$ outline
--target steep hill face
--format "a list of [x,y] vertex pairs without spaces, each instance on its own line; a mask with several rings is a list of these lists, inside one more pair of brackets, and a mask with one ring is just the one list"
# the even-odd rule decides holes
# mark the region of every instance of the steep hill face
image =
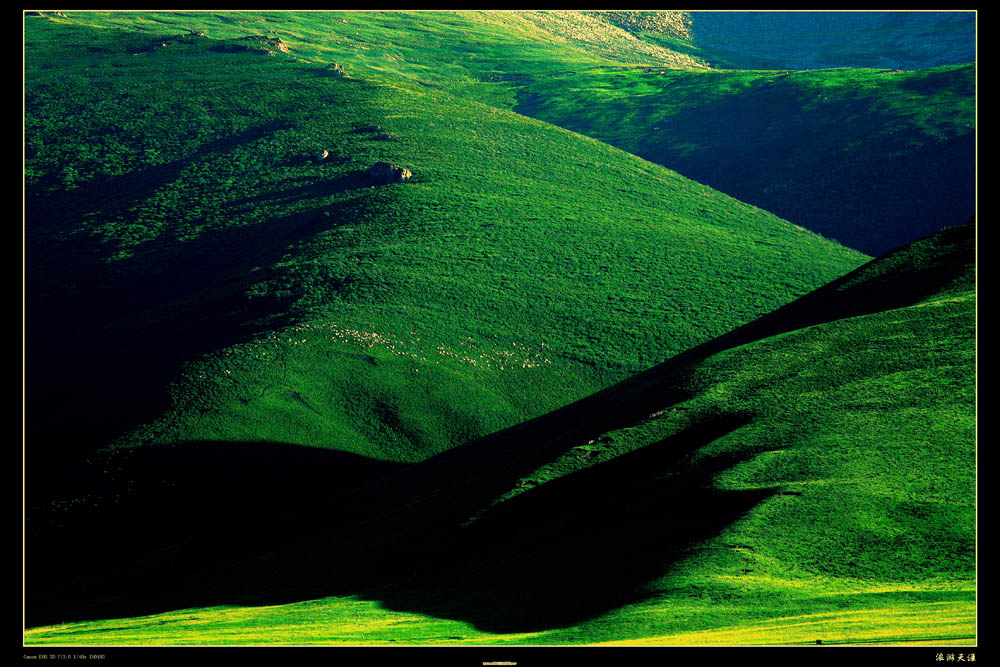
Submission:
[[[268,40],[219,39],[196,33],[161,36],[47,21],[29,25],[26,142],[30,432],[43,448],[90,451],[129,431],[123,445],[203,440],[284,442],[334,448],[380,459],[417,460],[585,394],[750,319],[858,265],[865,257],[646,161],[550,125],[420,86],[329,75],[326,68],[287,53]],[[404,183],[374,182],[367,169],[378,162],[398,163],[413,173]]]
[[690,30],[691,16],[689,11],[666,10],[660,11],[636,10],[607,10],[591,12],[592,14],[608,22],[632,33],[640,35],[646,34],[690,40],[691,36]]
[[[265,514],[254,516],[255,526],[274,526],[248,540],[216,535],[151,558],[164,578],[152,585],[127,569],[115,571],[104,602],[75,607],[78,618],[220,604],[263,604],[310,599],[317,609],[339,610],[335,595],[377,600],[387,623],[400,613],[419,625],[428,617],[456,619],[473,626],[484,641],[512,633],[529,643],[722,641],[736,643],[843,641],[962,640],[974,639],[975,505],[975,311],[974,226],[970,223],[892,253],[741,329],[564,408],[403,469],[380,471],[369,485],[325,500],[331,509],[320,535],[308,529],[314,519]],[[173,453],[148,451],[151,458],[121,459],[153,478]],[[849,627],[848,617],[871,619],[865,628]],[[267,570],[266,589],[247,590]],[[181,573],[190,585],[181,589],[170,582]],[[211,633],[212,609],[200,623]],[[388,640],[377,630],[364,641]],[[86,638],[87,625],[69,628]]]

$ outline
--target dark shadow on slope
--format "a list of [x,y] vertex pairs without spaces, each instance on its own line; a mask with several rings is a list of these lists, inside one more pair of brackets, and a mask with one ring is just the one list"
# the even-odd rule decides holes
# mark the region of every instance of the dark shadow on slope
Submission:
[[[106,215],[128,210],[135,203],[146,199],[157,190],[174,182],[182,170],[196,160],[219,153],[224,153],[292,127],[289,121],[274,120],[237,133],[206,142],[191,155],[167,163],[157,164],[116,176],[95,179],[71,190],[38,196],[27,193],[25,208],[30,217],[29,232],[29,257],[31,253],[31,240],[39,235],[75,227],[79,222],[79,216],[90,211],[102,211]],[[48,245],[38,245],[35,253],[44,258],[53,248]]]
[[450,528],[419,541],[416,534],[409,535],[402,552],[391,553],[389,560],[408,566],[407,578],[363,594],[393,610],[412,611],[459,619],[488,632],[533,632],[574,625],[647,597],[644,585],[668,572],[672,564],[691,548],[709,539],[773,494],[775,490],[722,491],[712,488],[712,477],[745,457],[724,457],[693,463],[692,452],[748,422],[740,416],[724,415],[712,421],[695,425],[675,436],[613,460],[549,482],[495,506],[470,526]]
[[[351,492],[321,484],[322,473],[309,468],[329,470],[344,457],[330,452],[304,454],[286,446],[267,445],[294,463],[265,477],[299,480],[282,491],[295,497],[273,507],[263,498],[248,504],[228,499],[212,511],[213,503],[226,498],[226,489],[204,489],[216,472],[212,466],[194,477],[193,497],[174,512],[172,501],[159,508],[173,521],[178,534],[160,550],[134,549],[112,565],[93,558],[91,569],[51,587],[29,607],[29,625],[78,619],[134,616],[181,608],[223,604],[266,605],[343,595],[358,595],[391,608],[466,621],[490,632],[534,631],[572,625],[645,597],[643,586],[668,571],[678,557],[732,523],[774,491],[720,491],[712,488],[712,478],[743,456],[693,462],[692,452],[748,422],[749,416],[721,415],[643,449],[551,482],[494,507],[469,526],[467,519],[489,505],[539,462],[531,451],[549,449],[544,441],[521,442],[525,456],[510,464],[504,448],[480,450],[470,457],[441,457],[394,471],[391,466],[362,461]],[[159,521],[140,503],[116,523]],[[204,531],[184,530],[184,517],[194,518]],[[155,483],[141,495],[156,507]],[[301,498],[299,488],[312,488],[315,495]],[[231,442],[219,448],[245,447]],[[201,456],[188,462],[201,466]]]
[[98,249],[82,241],[75,244],[71,255],[29,262],[27,274],[26,338],[27,426],[30,500],[63,493],[65,485],[72,485],[81,458],[168,407],[167,385],[182,363],[292,321],[286,297],[248,300],[246,290],[269,275],[267,271],[295,244],[304,243],[344,218],[349,201],[322,209],[281,217],[257,225],[233,226],[203,234],[197,244],[168,244],[110,266],[102,261]]
[[[656,132],[640,141],[636,154],[841,243],[874,256],[967,219],[975,210],[975,137],[973,132],[938,139],[927,136],[883,111],[874,109],[869,99],[847,98],[816,103],[805,96],[814,92],[787,76],[772,83],[756,84],[743,94],[724,97],[713,103],[677,113]],[[956,86],[954,74],[949,74],[934,89]],[[890,133],[874,129],[898,122],[903,128]],[[690,143],[700,144],[701,148],[690,152]],[[837,128],[833,131],[817,132],[817,128]],[[962,93],[972,96],[966,85]]]
[[[602,132],[619,137],[609,142],[737,199],[747,202],[845,245],[874,256],[969,218],[975,211],[976,142],[974,128],[938,127],[936,136],[918,126],[905,109],[889,110],[876,104],[877,99],[838,87],[835,99],[825,99],[812,74],[794,74],[757,79],[737,93],[722,95],[656,120],[651,115],[636,125],[644,134],[630,136],[586,116],[560,118],[545,96],[519,89],[517,111],[596,138]],[[961,72],[943,72],[907,82],[903,87],[923,93],[970,100],[974,94],[974,78]],[[604,116],[621,118],[658,113],[656,106],[633,101],[603,103]]]
[[93,606],[109,616],[130,612],[106,601],[138,594],[148,609],[162,610],[157,597],[186,590],[184,558],[190,568],[210,570],[233,561],[281,549],[307,521],[316,521],[310,530],[322,529],[331,499],[399,470],[403,465],[337,451],[279,443],[196,441],[132,449],[96,457],[81,471],[91,492],[81,497],[66,496],[27,510],[27,615],[30,623],[51,623],[76,615],[68,610]]
[[350,190],[373,186],[373,181],[364,170],[354,170],[336,178],[291,188],[277,192],[234,200],[230,204],[233,208],[266,201],[271,202],[287,203],[305,199],[328,197]]

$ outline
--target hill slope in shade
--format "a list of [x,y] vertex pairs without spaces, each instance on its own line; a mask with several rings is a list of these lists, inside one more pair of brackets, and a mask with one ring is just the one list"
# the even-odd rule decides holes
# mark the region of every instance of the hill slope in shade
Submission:
[[840,67],[901,69],[910,70],[975,62],[976,58],[976,13],[972,11],[840,11],[834,12],[812,11],[603,11],[589,13],[629,32],[638,39],[688,55],[694,60],[715,69],[803,70]]
[[976,175],[975,68],[970,64],[909,72],[863,69],[839,69],[796,72],[734,71],[688,71],[623,68],[595,68],[556,79],[537,80],[520,88],[518,111],[607,142],[770,211],[828,237],[874,256],[968,218],[974,212]]
[[[644,160],[556,127],[423,87],[326,76],[326,70],[278,51],[272,55],[234,50],[243,43],[195,35],[160,37],[48,21],[28,23],[27,92],[28,418],[33,457],[75,471],[74,453],[88,453],[127,433],[120,445],[198,441],[285,442],[332,448],[384,460],[413,461],[549,410],[766,312],[859,264],[865,257]],[[410,181],[377,187],[364,174],[377,161],[399,162],[415,174]],[[59,476],[32,488],[67,494]]]
[[695,52],[715,67],[744,69],[818,69],[834,67],[855,67],[901,69],[909,70],[974,62],[976,58],[975,42],[976,14],[970,11],[942,12],[694,12],[689,12],[688,41],[696,48]]
[[[390,640],[553,643],[816,642],[974,642],[975,566],[975,308],[974,227],[971,223],[901,249],[741,329],[562,409],[400,470],[381,470],[366,487],[320,501],[329,510],[318,534],[314,516],[295,518],[277,506],[253,518],[257,531],[213,536],[149,556],[162,578],[154,583],[126,567],[74,583],[81,592],[101,580],[107,599],[62,607],[67,616],[98,618],[208,605],[249,605],[238,616],[312,641],[385,642]],[[254,641],[255,634],[220,634],[233,610],[220,608],[144,619],[165,624],[168,637],[198,642]],[[85,641],[98,629],[126,641],[144,634],[130,622],[115,629],[104,622],[34,630],[32,640]],[[153,450],[120,460],[145,485],[162,474]],[[406,631],[379,631],[374,622],[407,621]],[[351,609],[360,614],[353,634],[341,621]],[[143,515],[168,498],[131,507]],[[255,605],[306,601],[313,602],[255,609]],[[383,612],[359,603],[376,600]],[[171,585],[179,575],[191,586]],[[59,592],[73,600],[72,586]]]

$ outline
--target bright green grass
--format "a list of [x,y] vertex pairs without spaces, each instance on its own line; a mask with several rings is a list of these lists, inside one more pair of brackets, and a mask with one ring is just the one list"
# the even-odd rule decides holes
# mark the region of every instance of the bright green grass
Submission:
[[[621,455],[668,439],[687,425],[717,414],[751,414],[751,422],[701,448],[690,461],[695,468],[716,458],[751,456],[714,476],[714,489],[777,488],[797,495],[777,496],[761,504],[719,538],[717,544],[748,545],[743,557],[756,574],[800,581],[805,585],[816,576],[886,582],[971,581],[974,575],[975,491],[974,295],[966,295],[929,301],[906,308],[814,326],[719,353],[696,366],[681,386],[696,395],[646,423],[610,432],[590,444],[574,449],[525,478],[534,487]],[[679,568],[692,575],[735,564],[732,552],[707,550]],[[599,454],[581,459],[581,450]],[[517,486],[502,501],[519,494]]]
[[506,11],[404,12],[382,11],[360,12],[71,12],[66,19],[54,18],[49,20],[105,28],[122,28],[155,37],[198,30],[217,40],[267,33],[285,40],[295,58],[320,63],[336,62],[346,67],[350,76],[403,81],[509,107],[515,102],[509,83],[531,75],[614,62],[641,63],[665,66],[703,67],[693,59],[670,49],[641,41],[613,25],[578,12],[514,12]]
[[[738,609],[721,606],[710,600],[688,599],[665,606],[639,606],[623,609],[586,625],[571,634],[564,631],[500,634],[484,633],[466,623],[381,609],[376,602],[347,598],[332,598],[272,607],[243,608],[233,607],[191,609],[145,617],[70,624],[27,630],[25,645],[289,645],[318,644],[339,645],[495,645],[596,644],[605,641],[615,644],[697,645],[780,644],[814,643],[818,638],[825,644],[904,644],[922,642],[965,645],[973,644],[975,607],[969,591],[933,591],[844,592],[812,600],[801,590],[794,594],[817,611],[753,622],[742,620]],[[697,620],[711,629],[694,632],[670,632],[672,615]],[[592,639],[579,640],[589,630],[596,631]],[[851,611],[839,611],[845,605],[852,605]],[[669,634],[651,634],[664,629]]]

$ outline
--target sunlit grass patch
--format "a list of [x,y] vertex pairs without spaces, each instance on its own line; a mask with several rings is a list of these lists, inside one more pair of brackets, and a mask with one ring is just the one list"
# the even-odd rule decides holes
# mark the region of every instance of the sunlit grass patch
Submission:
[[620,641],[605,642],[616,645],[786,645],[791,644],[858,645],[882,644],[897,645],[914,643],[968,645],[976,645],[975,605],[971,602],[931,602],[909,604],[904,606],[811,614],[776,618],[764,623],[756,623],[734,628],[726,627],[709,630]]

